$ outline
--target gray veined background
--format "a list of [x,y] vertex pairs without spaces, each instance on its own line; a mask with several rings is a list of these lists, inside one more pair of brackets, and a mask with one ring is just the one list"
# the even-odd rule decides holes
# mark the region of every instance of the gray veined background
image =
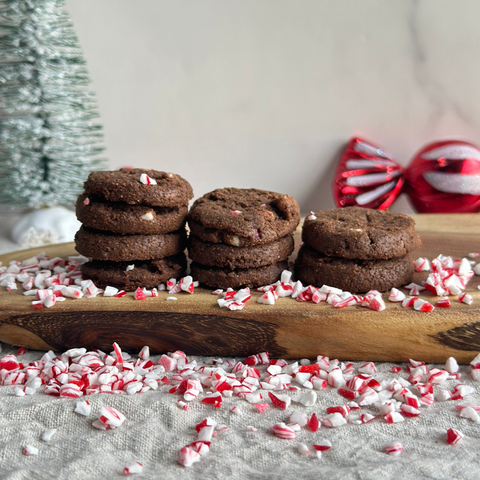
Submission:
[[[140,0],[67,0],[66,6],[74,22],[96,92],[105,133],[106,151],[111,168],[132,165],[176,172],[190,181],[197,197],[213,189],[226,186],[262,188],[290,194],[296,198],[304,211],[333,207],[331,184],[339,153],[350,136],[361,135],[390,152],[403,165],[407,165],[416,151],[429,141],[453,137],[480,144],[480,27],[480,2],[476,0],[391,0],[295,1],[273,0]],[[412,212],[403,196],[392,209]]]

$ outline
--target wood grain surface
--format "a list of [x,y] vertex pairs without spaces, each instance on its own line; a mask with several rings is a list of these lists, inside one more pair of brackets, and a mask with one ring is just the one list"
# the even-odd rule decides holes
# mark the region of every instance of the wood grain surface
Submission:
[[[478,289],[480,277],[474,276],[466,289],[475,298],[472,305],[461,304],[453,295],[451,309],[436,309],[430,313],[419,312],[388,302],[386,310],[378,312],[356,306],[338,309],[326,304],[301,303],[289,298],[280,298],[273,307],[256,303],[257,292],[242,311],[231,311],[219,308],[210,290],[198,288],[193,295],[182,293],[176,295],[178,301],[165,301],[167,293],[161,291],[159,297],[136,302],[131,293],[123,298],[68,299],[49,309],[36,310],[31,307],[32,297],[23,296],[21,290],[8,292],[3,289],[0,293],[0,340],[6,343],[42,350],[48,349],[61,350],[80,346],[110,351],[115,340],[127,351],[137,352],[147,344],[153,353],[182,350],[189,354],[221,356],[244,356],[267,350],[273,357],[294,358],[314,358],[320,354],[345,360],[402,361],[413,358],[431,362],[443,362],[452,355],[461,363],[469,363],[480,350],[480,293]],[[417,230],[422,239],[422,246],[414,255],[431,259],[440,254],[459,258],[480,250],[480,216],[472,214],[458,215],[416,215]],[[13,260],[22,260],[43,251],[49,255],[64,257],[75,254],[74,245],[69,243],[15,252],[0,257],[4,265]],[[436,298],[427,292],[421,297],[432,302]],[[416,274],[417,282],[428,274]],[[297,248],[301,244],[298,231],[296,235]]]

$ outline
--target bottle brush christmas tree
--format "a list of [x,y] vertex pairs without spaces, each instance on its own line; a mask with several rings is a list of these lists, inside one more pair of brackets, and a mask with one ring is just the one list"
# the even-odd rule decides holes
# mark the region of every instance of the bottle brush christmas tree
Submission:
[[90,82],[84,59],[69,16],[64,10],[64,0],[0,0],[0,203],[13,207],[40,207],[60,205],[73,205],[89,172],[102,167],[102,162],[99,158],[103,136],[101,128],[96,122],[98,115],[95,99],[87,87]]

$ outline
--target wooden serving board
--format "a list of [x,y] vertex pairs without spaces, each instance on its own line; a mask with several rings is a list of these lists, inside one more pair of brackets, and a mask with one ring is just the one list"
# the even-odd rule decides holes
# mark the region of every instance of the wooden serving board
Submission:
[[[469,363],[480,350],[480,277],[474,276],[466,289],[475,298],[472,305],[464,305],[452,296],[452,307],[427,313],[414,311],[386,301],[387,309],[379,313],[359,306],[338,309],[326,304],[301,303],[289,298],[280,298],[273,307],[256,303],[259,293],[255,293],[242,312],[219,308],[210,290],[198,288],[193,295],[182,293],[176,295],[178,301],[165,301],[166,293],[161,291],[159,297],[136,302],[131,293],[123,298],[68,299],[48,309],[36,310],[31,307],[32,297],[23,296],[21,290],[8,292],[2,288],[0,294],[0,341],[39,350],[62,350],[80,346],[110,351],[113,341],[118,342],[124,350],[137,352],[147,344],[153,353],[182,350],[189,354],[220,356],[245,356],[265,351],[278,358],[314,358],[319,354],[346,360],[392,361],[401,362],[411,358],[432,362],[443,362],[452,355],[461,363]],[[458,258],[480,250],[480,216],[473,214],[453,215],[414,215],[423,246],[414,255],[431,259],[441,254]],[[42,251],[53,257],[75,255],[74,244],[68,243],[22,251],[0,256],[4,265],[13,260],[24,260]],[[432,302],[436,298],[427,292],[422,297]],[[426,278],[426,274],[417,274],[416,281]],[[301,242],[297,231],[297,249]]]

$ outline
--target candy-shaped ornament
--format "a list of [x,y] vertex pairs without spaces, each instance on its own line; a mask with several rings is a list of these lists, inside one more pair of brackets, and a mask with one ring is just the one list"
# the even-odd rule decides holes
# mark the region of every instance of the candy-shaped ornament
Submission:
[[472,213],[480,211],[480,150],[475,146],[469,143],[461,141],[442,141],[429,144],[419,151],[405,171],[406,186],[405,190],[414,209],[420,213]]
[[334,199],[337,207],[358,206],[381,210],[389,208],[400,194],[404,184],[403,170],[390,155],[375,145],[360,138],[352,138],[348,143],[341,157],[336,173],[333,188]]
[[336,207],[357,206],[376,209],[388,209],[402,191],[406,192],[414,209],[421,213],[470,213],[480,211],[480,150],[472,144],[461,141],[444,141],[430,143],[419,151],[405,171],[391,156],[375,145],[360,138],[353,138],[348,143],[338,165],[333,188]]

